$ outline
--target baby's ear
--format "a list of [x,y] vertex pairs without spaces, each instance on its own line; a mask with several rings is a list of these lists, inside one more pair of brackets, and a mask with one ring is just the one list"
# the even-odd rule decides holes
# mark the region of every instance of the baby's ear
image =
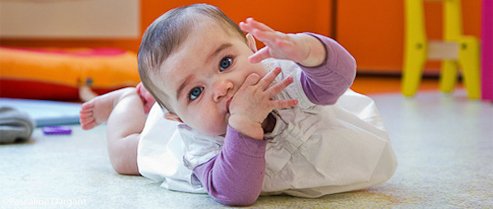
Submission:
[[184,122],[180,119],[180,117],[173,113],[168,112],[164,114],[164,118],[168,120],[176,121],[182,123]]
[[248,33],[246,35],[247,44],[248,46],[254,53],[257,52],[256,42],[255,39],[252,34]]

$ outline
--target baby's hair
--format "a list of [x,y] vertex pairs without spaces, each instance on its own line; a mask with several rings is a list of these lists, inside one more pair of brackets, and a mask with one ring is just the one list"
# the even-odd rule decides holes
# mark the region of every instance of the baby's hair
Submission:
[[240,28],[218,8],[207,4],[195,4],[187,6],[179,7],[168,11],[155,20],[146,30],[143,36],[138,53],[138,68],[141,80],[146,88],[153,96],[161,107],[173,113],[173,111],[167,101],[168,96],[153,83],[150,77],[158,74],[161,65],[170,55],[176,49],[186,40],[188,35],[193,28],[199,21],[203,21],[205,17],[217,22],[225,31],[239,37],[246,42],[246,38]]

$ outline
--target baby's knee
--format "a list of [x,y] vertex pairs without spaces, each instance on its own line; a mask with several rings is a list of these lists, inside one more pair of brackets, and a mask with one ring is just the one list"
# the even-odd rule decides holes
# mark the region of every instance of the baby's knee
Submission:
[[113,160],[111,164],[112,164],[113,169],[119,174],[124,175],[139,175],[138,171],[135,166],[129,165],[129,163],[120,159],[116,160]]

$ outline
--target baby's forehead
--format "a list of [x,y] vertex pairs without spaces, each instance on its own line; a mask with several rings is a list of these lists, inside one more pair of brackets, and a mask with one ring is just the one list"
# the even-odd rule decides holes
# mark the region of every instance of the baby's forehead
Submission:
[[204,62],[207,57],[222,48],[226,48],[222,46],[225,45],[232,46],[247,45],[239,35],[235,35],[217,24],[201,24],[194,28],[188,35],[168,56],[166,59],[164,59],[162,64],[175,67],[185,67],[180,65],[190,66],[192,64],[197,64],[198,60]]

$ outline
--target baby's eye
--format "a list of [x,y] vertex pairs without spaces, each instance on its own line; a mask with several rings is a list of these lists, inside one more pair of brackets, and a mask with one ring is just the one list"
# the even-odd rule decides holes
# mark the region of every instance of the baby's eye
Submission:
[[193,101],[199,97],[203,90],[203,87],[195,87],[189,92],[189,96],[188,96],[190,101]]
[[230,57],[225,57],[222,59],[221,60],[219,64],[220,71],[223,71],[230,67],[233,61],[234,60]]

